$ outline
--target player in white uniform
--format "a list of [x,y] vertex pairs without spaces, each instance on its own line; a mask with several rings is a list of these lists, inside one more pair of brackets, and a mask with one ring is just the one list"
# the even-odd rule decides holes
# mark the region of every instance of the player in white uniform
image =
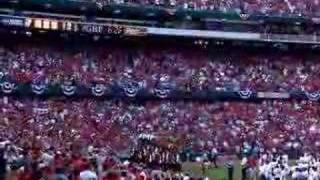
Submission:
[[299,162],[298,165],[293,167],[292,170],[293,174],[292,172],[292,178],[295,179],[307,179],[309,176],[309,171],[308,173],[309,167],[309,165],[307,163],[303,162]]
[[309,175],[308,180],[319,180],[320,178],[319,174],[318,169],[316,166],[312,166],[309,171]]

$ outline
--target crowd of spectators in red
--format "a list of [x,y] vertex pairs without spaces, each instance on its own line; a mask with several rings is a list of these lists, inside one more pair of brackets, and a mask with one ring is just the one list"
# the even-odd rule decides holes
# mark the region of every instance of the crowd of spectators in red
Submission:
[[0,48],[0,76],[9,78],[17,82],[27,82],[60,83],[67,79],[71,79],[76,82],[86,85],[96,82],[108,85],[121,81],[125,79],[138,83],[140,87],[153,88],[159,83],[168,83],[171,87],[180,88],[187,90],[199,90],[208,89],[222,91],[236,91],[240,90],[289,92],[294,91],[317,92],[320,88],[319,78],[320,68],[320,57],[315,54],[309,54],[303,56],[284,52],[272,53],[254,53],[234,51],[226,56],[226,52],[210,52],[197,49],[187,48],[158,48],[150,49],[146,47],[134,48],[123,48],[117,45],[113,46],[90,48],[75,48],[71,50],[65,50],[55,47],[50,47],[38,46],[27,44],[20,44],[12,46],[4,46]]
[[[86,158],[88,151],[96,155],[101,153],[107,157],[111,155],[118,157],[122,154],[129,154],[130,149],[137,148],[139,138],[144,135],[151,139],[155,139],[158,144],[181,150],[188,148],[202,152],[210,152],[215,149],[223,155],[240,154],[243,149],[253,146],[259,152],[268,152],[275,149],[287,152],[317,152],[320,147],[320,141],[319,137],[320,129],[318,124],[319,108],[318,103],[305,101],[299,102],[267,101],[260,103],[232,102],[203,103],[197,102],[149,102],[141,104],[126,103],[121,101],[99,101],[88,99],[72,101],[68,99],[64,100],[49,100],[45,101],[9,98],[4,96],[0,101],[2,119],[0,126],[2,139],[8,141],[9,147],[13,146],[33,150],[28,153],[35,151],[43,155],[47,153],[79,154]],[[8,155],[12,160],[16,160],[23,151],[17,150]],[[177,153],[169,156],[176,160]]]
[[[116,99],[105,100],[90,98],[80,99],[64,98],[34,99],[26,97],[22,98],[6,96],[0,98],[0,136],[4,149],[4,157],[14,172],[17,159],[28,159],[17,171],[21,177],[21,172],[29,173],[41,169],[42,175],[46,172],[52,176],[56,171],[60,176],[79,177],[82,171],[90,169],[101,177],[110,175],[110,169],[117,169],[114,175],[118,177],[143,173],[149,176],[152,172],[142,164],[130,162],[120,162],[117,157],[139,147],[139,138],[146,137],[155,141],[158,145],[170,147],[175,150],[160,150],[154,147],[143,150],[137,156],[153,159],[159,151],[165,159],[171,159],[175,162],[179,162],[178,152],[189,147],[195,151],[208,152],[215,151],[225,155],[238,154],[248,147],[257,148],[259,153],[276,149],[284,151],[317,151],[320,147],[319,105],[314,101],[294,101],[266,100],[262,102],[218,102],[212,103],[189,101],[157,101],[135,102]],[[236,51],[228,55],[224,52],[210,52],[188,48],[171,48],[123,47],[119,45],[78,48],[47,46],[23,42],[16,44],[4,43],[0,50],[0,73],[2,78],[8,78],[17,82],[29,82],[40,81],[48,83],[58,83],[68,78],[83,84],[90,84],[94,81],[105,84],[111,84],[124,78],[134,80],[143,86],[152,88],[159,82],[167,82],[178,88],[193,90],[213,89],[222,91],[233,90],[279,91],[286,92],[296,90],[311,92],[319,90],[319,82],[320,62],[317,55],[301,56],[285,53],[240,53]],[[97,166],[90,162],[91,156],[99,156]],[[61,168],[59,161],[66,162]],[[112,163],[112,168],[104,164]],[[34,175],[25,174],[33,179]],[[120,171],[126,168],[126,174]],[[32,162],[36,163],[34,168]],[[147,153],[151,148],[152,152]]]
[[49,100],[44,102],[36,100],[18,100],[4,97],[1,101],[2,112],[1,133],[2,138],[11,140],[17,144],[22,145],[33,139],[45,149],[52,147],[63,150],[69,144],[74,141],[80,141],[82,145],[109,149],[118,152],[126,151],[131,146],[135,145],[140,134],[149,134],[160,141],[174,141],[176,146],[183,148],[191,147],[201,151],[210,151],[214,148],[219,147],[221,152],[232,154],[240,150],[243,142],[257,142],[262,149],[267,150],[273,148],[284,148],[296,146],[317,149],[320,145],[320,141],[315,135],[319,133],[318,118],[319,107],[317,103],[308,101],[298,102],[266,101],[260,103],[224,102],[209,104],[197,102],[150,102],[143,104],[134,104],[117,101],[105,101],[85,100],[71,101]]

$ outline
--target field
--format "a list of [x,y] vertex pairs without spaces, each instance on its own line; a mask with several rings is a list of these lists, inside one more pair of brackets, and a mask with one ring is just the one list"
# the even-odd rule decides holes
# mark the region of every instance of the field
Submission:
[[[221,164],[218,168],[213,168],[207,169],[204,175],[212,180],[228,180],[227,168]],[[183,170],[186,172],[190,172],[196,175],[203,175],[202,173],[201,166],[199,163],[194,163],[190,162],[188,163],[184,163],[183,166]],[[234,166],[235,169],[234,170],[233,180],[241,180],[241,166],[239,161],[236,161],[235,165]],[[297,162],[294,160],[289,160],[289,165],[291,166],[295,164]],[[257,177],[256,179],[252,179],[254,180],[258,179]]]
[[[217,168],[211,168],[206,170],[204,175],[210,178],[210,180],[228,180],[227,172],[227,168],[225,166],[221,165]],[[187,172],[190,172],[197,175],[202,175],[201,165],[198,163],[193,163],[189,162],[191,163],[184,163],[183,166],[183,170]],[[239,162],[238,161],[235,165],[234,174],[234,180],[241,180],[241,170]]]

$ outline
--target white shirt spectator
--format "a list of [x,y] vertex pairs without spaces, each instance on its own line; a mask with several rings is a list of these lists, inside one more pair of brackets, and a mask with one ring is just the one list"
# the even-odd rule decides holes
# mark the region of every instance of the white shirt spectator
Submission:
[[87,170],[80,172],[80,179],[83,180],[97,180],[98,178],[96,173],[90,170]]
[[244,157],[241,162],[242,167],[243,166],[247,165],[248,159],[245,157]]
[[316,171],[318,170],[313,170],[312,168],[309,172],[309,175],[308,180],[318,180],[320,177],[318,172]]

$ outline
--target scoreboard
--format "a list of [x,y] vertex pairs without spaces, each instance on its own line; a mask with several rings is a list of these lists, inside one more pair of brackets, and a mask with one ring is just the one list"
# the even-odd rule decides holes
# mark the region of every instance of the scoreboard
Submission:
[[21,17],[4,15],[0,15],[0,25],[7,26],[17,27],[21,27],[32,30],[43,30],[54,31],[73,32],[77,33],[77,32],[90,34],[113,35],[122,35],[139,36],[146,35],[146,28],[142,27],[133,26],[127,25],[123,25],[111,23],[107,23],[87,22],[71,20],[62,20],[50,18],[25,17]]
[[125,26],[122,26],[114,24],[105,24],[101,23],[83,22],[73,21],[63,20],[47,19],[41,18],[26,18],[26,23],[27,27],[31,28],[47,30],[57,30],[71,32],[80,32],[94,34],[123,34],[124,32]]

